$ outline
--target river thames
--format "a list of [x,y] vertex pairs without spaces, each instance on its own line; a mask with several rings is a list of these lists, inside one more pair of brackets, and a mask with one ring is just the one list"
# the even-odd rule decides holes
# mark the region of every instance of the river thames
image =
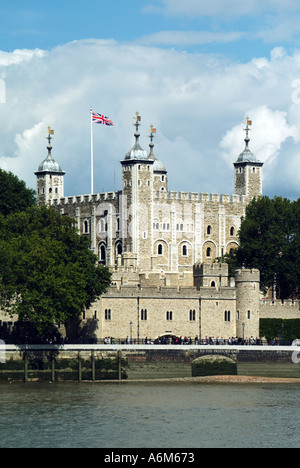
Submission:
[[273,447],[300,448],[299,428],[300,412],[300,384],[229,384],[165,383],[158,382],[140,383],[128,383],[111,383],[16,383],[0,385],[0,394],[1,448],[203,448],[220,448]]

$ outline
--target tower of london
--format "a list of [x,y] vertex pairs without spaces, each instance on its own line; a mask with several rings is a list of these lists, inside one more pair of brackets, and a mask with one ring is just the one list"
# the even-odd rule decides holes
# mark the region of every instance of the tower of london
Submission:
[[121,160],[122,180],[122,190],[110,192],[64,197],[64,172],[52,156],[51,135],[49,135],[48,155],[36,170],[38,200],[40,204],[49,204],[55,206],[57,210],[76,219],[79,233],[90,238],[91,248],[98,257],[98,261],[115,270],[125,271],[129,269],[141,273],[163,272],[167,274],[180,273],[185,276],[187,284],[193,285],[192,277],[194,264],[210,262],[238,246],[238,230],[247,205],[252,198],[262,194],[262,169],[263,163],[259,162],[249,148],[249,126],[250,122],[247,118],[245,148],[234,163],[234,191],[232,195],[222,194],[176,192],[169,189],[168,172],[163,162],[157,159],[153,142],[155,129],[151,126],[149,152],[141,148],[139,128],[141,119],[137,114],[135,125],[134,144]]
[[218,258],[238,247],[238,232],[247,206],[252,199],[262,194],[262,175],[263,165],[250,150],[249,127],[252,123],[247,116],[245,132],[245,147],[233,163],[233,194],[179,192],[170,190],[167,169],[162,161],[157,158],[154,141],[156,131],[151,125],[149,151],[143,150],[140,141],[140,131],[141,117],[137,112],[135,122],[134,145],[121,157],[122,187],[119,191],[81,195],[64,196],[64,181],[65,173],[52,156],[51,134],[49,129],[48,154],[35,173],[37,182],[38,204],[49,204],[61,213],[74,218],[79,234],[89,238],[91,250],[96,254],[99,263],[108,266],[113,273],[112,286],[83,316],[83,324],[90,319],[95,320],[97,338],[102,339],[107,336],[124,338],[130,334],[139,339],[150,337],[154,339],[161,336],[196,336],[202,339],[206,336],[223,337],[236,336],[259,337],[259,319],[262,315],[259,286],[259,270],[239,270],[234,278],[229,278],[227,265],[213,262]]

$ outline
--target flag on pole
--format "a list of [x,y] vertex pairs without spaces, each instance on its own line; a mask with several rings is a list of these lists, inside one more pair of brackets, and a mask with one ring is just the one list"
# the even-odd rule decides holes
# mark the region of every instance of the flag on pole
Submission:
[[93,123],[105,125],[109,126],[113,126],[113,123],[108,117],[98,113],[94,112],[92,108],[90,108],[90,113],[91,119],[90,117],[91,135],[91,194],[95,193],[94,192],[94,171],[93,169],[94,161],[93,136]]
[[101,114],[97,113],[93,111],[92,112],[92,122],[95,123],[109,126],[113,126],[113,123],[108,117]]

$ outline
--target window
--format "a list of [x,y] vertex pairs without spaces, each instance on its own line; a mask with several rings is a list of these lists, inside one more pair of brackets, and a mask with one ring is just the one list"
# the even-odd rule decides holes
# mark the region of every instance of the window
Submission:
[[211,226],[209,225],[207,228],[207,235],[210,235],[212,230]]
[[94,311],[94,319],[97,320],[97,311]]
[[182,250],[182,256],[187,256],[188,254],[188,250],[186,245],[183,245]]
[[211,287],[215,287],[215,281],[212,281],[211,283]]
[[111,309],[105,309],[105,320],[111,320]]
[[89,224],[87,220],[85,220],[83,224],[83,232],[85,233],[89,233]]
[[173,317],[173,315],[172,311],[167,311],[166,316],[166,320],[171,321],[172,321]]
[[121,255],[123,252],[122,245],[123,244],[119,242],[118,244],[117,242],[116,249],[116,253],[117,255]]
[[99,263],[105,265],[106,265],[106,248],[104,244],[100,244],[99,247]]
[[141,320],[142,320],[146,321],[147,319],[147,309],[142,309],[141,312]]
[[206,251],[206,256],[209,257],[211,256],[211,249],[209,246]]
[[190,321],[195,321],[196,319],[196,311],[194,310],[190,310],[189,317],[190,317]]
[[234,236],[234,227],[231,227],[230,230],[230,236]]
[[160,244],[158,246],[157,253],[158,251],[158,255],[162,256],[163,254],[163,246],[164,245]]
[[225,318],[225,322],[230,322],[231,316],[230,318],[231,312],[229,311],[225,311],[224,318]]
[[248,319],[252,318],[251,317],[251,313],[249,309],[248,311]]

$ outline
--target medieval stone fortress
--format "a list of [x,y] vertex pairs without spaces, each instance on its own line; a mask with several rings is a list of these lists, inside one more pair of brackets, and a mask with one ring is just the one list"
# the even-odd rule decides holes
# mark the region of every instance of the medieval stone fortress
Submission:
[[99,264],[107,265],[113,272],[112,286],[82,317],[83,325],[93,322],[97,339],[102,340],[106,337],[155,340],[160,337],[197,337],[200,341],[210,336],[220,340],[235,337],[256,339],[259,335],[259,318],[300,318],[298,302],[263,301],[260,291],[260,274],[258,270],[238,270],[234,279],[229,277],[227,264],[214,263],[215,259],[238,247],[238,231],[247,206],[251,199],[262,194],[262,175],[263,165],[249,149],[249,127],[252,123],[247,116],[246,125],[245,148],[234,163],[234,195],[178,192],[169,191],[167,168],[156,158],[154,148],[155,129],[151,126],[149,152],[141,148],[139,129],[142,117],[137,113],[135,119],[134,145],[121,160],[122,176],[122,191],[64,197],[64,172],[52,156],[51,130],[48,137],[48,154],[36,172],[38,203],[53,205],[60,213],[75,218],[80,235],[89,236],[91,248],[97,256]]

